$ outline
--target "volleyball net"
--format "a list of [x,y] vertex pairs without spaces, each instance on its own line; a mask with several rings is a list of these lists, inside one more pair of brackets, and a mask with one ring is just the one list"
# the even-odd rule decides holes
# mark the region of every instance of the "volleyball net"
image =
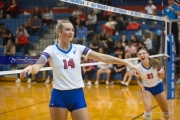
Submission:
[[[97,3],[83,0],[60,0],[62,5],[70,6],[75,5],[79,6],[77,8],[82,10],[86,15],[87,17],[92,11],[96,11],[98,20],[97,21],[95,30],[92,30],[87,38],[86,45],[89,47],[93,38],[91,35],[103,33],[101,32],[105,29],[108,30],[109,34],[111,35],[111,39],[116,43],[118,43],[122,38],[122,36],[126,36],[126,38],[129,42],[132,38],[132,35],[135,35],[137,39],[141,42],[143,42],[143,36],[150,38],[152,42],[152,55],[149,57],[154,57],[158,58],[163,65],[166,66],[166,80],[167,84],[168,98],[170,99],[175,97],[174,94],[175,94],[173,85],[175,81],[174,58],[174,42],[173,37],[172,35],[168,35],[168,28],[171,28],[170,20],[162,16],[162,11],[157,11],[155,15],[152,15],[143,13],[143,10],[135,11],[128,10],[120,8],[110,6]],[[122,25],[126,24],[126,25],[123,29],[121,25],[114,27],[112,27],[107,23],[110,17],[114,20],[120,19],[118,20],[125,19],[122,23]],[[1,70],[0,75],[19,74],[22,70],[11,70],[9,71],[2,71]],[[93,62],[95,63],[91,63],[81,64],[81,66],[87,66],[103,64],[105,64],[101,62]],[[51,70],[51,67],[44,67],[39,71],[44,71]],[[155,33],[150,30],[153,26],[157,29]],[[84,25],[86,25],[90,24],[88,20],[84,21]],[[126,60],[138,60],[138,58],[129,58]],[[63,13],[59,14],[58,15],[58,16],[62,16],[65,14]],[[77,21],[73,19],[69,19],[76,23]],[[62,17],[59,19],[68,19],[67,17],[63,18]],[[114,55],[114,53],[113,53],[109,55]]]

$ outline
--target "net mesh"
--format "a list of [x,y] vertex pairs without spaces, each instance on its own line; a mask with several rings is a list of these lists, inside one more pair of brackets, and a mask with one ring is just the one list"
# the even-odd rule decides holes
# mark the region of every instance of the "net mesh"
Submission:
[[[125,50],[130,42],[135,47],[136,51],[142,47],[148,48],[151,55],[156,55],[164,53],[165,49],[164,45],[165,38],[163,35],[164,28],[164,24],[162,16],[162,9],[161,2],[153,1],[153,3],[157,8],[154,12],[153,10],[154,15],[143,14],[149,12],[145,8],[148,4],[146,0],[138,1],[133,0],[132,7],[133,8],[126,7],[130,1],[123,1],[119,2],[111,0],[111,3],[103,3],[101,0],[97,1],[87,1],[86,5],[82,5],[86,1],[62,0],[60,1],[56,0],[50,1],[46,0],[28,1],[17,0],[16,2],[18,5],[18,12],[13,13],[4,11],[2,18],[0,21],[3,34],[12,35],[9,37],[5,37],[5,35],[2,35],[1,40],[0,55],[4,56],[5,46],[10,38],[14,44],[16,49],[15,54],[17,56],[25,56],[23,55],[33,56],[40,55],[45,48],[50,45],[55,43],[56,36],[55,31],[55,26],[58,19],[70,20],[74,26],[76,30],[75,34],[75,38],[82,35],[78,35],[77,30],[80,25],[82,25],[87,28],[88,32],[87,36],[85,36],[85,42],[78,42],[76,38],[73,43],[83,44],[98,52],[98,47],[104,47],[105,53],[110,55],[115,56],[122,54],[122,58],[127,59],[130,57]],[[24,64],[12,65],[6,64],[1,64],[0,71],[16,70],[27,66]],[[29,45],[21,46],[18,45],[17,39],[22,30],[29,40]],[[40,27],[35,29],[34,30],[33,26],[39,23]],[[11,4],[5,3],[5,10]],[[119,43],[122,45],[121,49],[117,48]],[[136,57],[135,56],[136,52],[133,51],[132,56]],[[162,56],[158,59],[163,62]],[[147,38],[150,42],[144,42]],[[165,6],[167,3],[166,1],[163,5]],[[141,4],[139,7],[133,5],[137,5]],[[109,39],[108,44],[106,39]],[[120,52],[123,48],[123,53]],[[98,3],[102,3],[104,4],[96,4]],[[8,30],[8,33],[4,32]],[[44,70],[49,70],[49,68]],[[108,45],[108,48],[105,46]]]

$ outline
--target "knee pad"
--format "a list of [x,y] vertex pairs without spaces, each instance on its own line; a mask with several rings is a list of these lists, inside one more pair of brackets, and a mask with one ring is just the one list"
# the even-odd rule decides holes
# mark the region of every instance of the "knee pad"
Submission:
[[151,118],[152,112],[146,112],[145,110],[143,117],[145,120],[150,120]]
[[170,111],[166,112],[163,112],[163,117],[165,118],[169,118],[170,116]]

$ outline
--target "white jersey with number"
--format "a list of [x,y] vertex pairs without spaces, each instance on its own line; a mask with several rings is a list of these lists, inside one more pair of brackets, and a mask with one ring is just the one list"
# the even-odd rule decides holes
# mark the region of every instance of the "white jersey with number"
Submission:
[[70,48],[66,51],[65,51],[60,48],[59,48],[57,44],[49,46],[43,51],[43,52],[41,56],[45,58],[47,61],[48,59],[51,67],[52,67],[54,83],[53,87],[60,90],[68,90],[85,87],[82,79],[81,70],[81,65],[80,67],[81,60],[81,56],[88,56],[89,52],[90,54],[91,49],[88,48],[88,47],[80,45],[70,44]]
[[155,86],[163,80],[158,77],[158,70],[156,67],[155,70],[152,66],[149,68],[145,68],[142,63],[139,63],[137,66],[140,71],[141,75],[142,83],[145,87],[154,87]]

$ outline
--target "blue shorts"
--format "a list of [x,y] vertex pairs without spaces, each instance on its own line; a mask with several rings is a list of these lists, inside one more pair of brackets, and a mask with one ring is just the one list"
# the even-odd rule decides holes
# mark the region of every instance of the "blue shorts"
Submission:
[[87,107],[86,102],[84,97],[84,93],[82,88],[70,90],[58,90],[53,88],[51,95],[51,99],[49,105],[49,107],[67,108],[69,112],[70,111],[71,112],[75,110]]
[[150,91],[148,92],[152,93],[153,96],[154,94],[154,96],[164,91],[163,84],[161,81],[160,83],[153,87],[149,88],[150,87],[145,87],[145,90]]

